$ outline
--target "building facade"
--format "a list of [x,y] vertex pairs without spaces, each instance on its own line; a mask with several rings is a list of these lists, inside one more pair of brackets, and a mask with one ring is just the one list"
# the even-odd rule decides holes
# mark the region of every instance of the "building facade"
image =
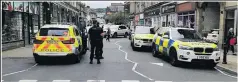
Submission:
[[[81,17],[79,13],[80,12],[77,8],[77,3],[57,2],[16,2],[12,1],[14,2],[2,2],[2,18],[3,22],[2,23],[2,49],[5,50],[20,47],[27,45],[31,45],[33,41],[34,36],[40,27],[46,24],[58,23],[65,22],[69,22],[73,23],[77,25],[80,17],[83,18],[81,14]],[[83,6],[82,4],[81,7]]]

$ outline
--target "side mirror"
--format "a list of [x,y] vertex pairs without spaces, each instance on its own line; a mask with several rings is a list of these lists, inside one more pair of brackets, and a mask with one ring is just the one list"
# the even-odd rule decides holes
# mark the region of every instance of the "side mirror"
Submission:
[[165,35],[162,37],[168,39],[170,37],[167,35]]
[[157,35],[159,36],[163,36],[162,35],[158,33]]
[[121,30],[121,28],[118,28],[118,30]]

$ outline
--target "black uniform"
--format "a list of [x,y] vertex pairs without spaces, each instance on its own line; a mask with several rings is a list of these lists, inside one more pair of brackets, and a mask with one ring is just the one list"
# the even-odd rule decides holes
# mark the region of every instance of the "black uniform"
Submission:
[[[94,26],[90,28],[88,33],[89,33],[90,38],[89,36],[91,46],[91,50],[90,59],[91,60],[90,63],[92,62],[94,55],[96,55],[98,63],[100,63],[100,61],[99,57],[101,53],[100,51],[102,50],[102,44],[103,46],[102,41],[103,37],[100,35],[103,33],[103,29],[99,27],[95,26]],[[95,50],[95,54],[94,52]]]

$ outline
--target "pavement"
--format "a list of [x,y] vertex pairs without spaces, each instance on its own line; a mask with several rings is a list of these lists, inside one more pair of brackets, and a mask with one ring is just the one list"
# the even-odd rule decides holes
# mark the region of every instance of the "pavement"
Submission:
[[[217,66],[217,68],[218,68],[225,71],[237,76],[237,63],[238,65],[237,59],[237,55],[231,55],[234,54],[230,51],[228,52],[227,57],[227,64],[222,64],[223,58],[223,50],[221,50],[221,58],[220,62]],[[236,51],[235,53],[237,53]]]
[[[2,52],[2,77],[3,82],[171,82],[198,81],[198,82],[202,81],[209,82],[213,81],[230,82],[237,82],[237,77],[223,70],[214,69],[210,69],[203,66],[195,65],[186,65],[179,67],[175,67],[169,64],[169,62],[165,59],[153,57],[150,50],[134,51],[131,49],[129,40],[124,38],[118,38],[116,39],[111,39],[111,42],[104,41],[104,51],[103,55],[105,59],[101,60],[102,64],[96,64],[96,60],[94,60],[94,64],[89,64],[89,56],[90,52],[88,51],[83,57],[80,63],[74,64],[63,64],[59,63],[55,64],[40,65],[36,64],[32,55],[32,51],[31,46],[24,47]],[[53,60],[47,62],[53,62]]]

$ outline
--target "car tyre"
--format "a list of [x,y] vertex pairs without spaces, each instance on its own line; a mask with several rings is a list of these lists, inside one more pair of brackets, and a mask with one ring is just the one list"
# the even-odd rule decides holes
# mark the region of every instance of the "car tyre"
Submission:
[[43,61],[42,60],[40,57],[41,56],[35,55],[34,54],[34,58],[36,63],[41,65],[42,64],[45,62]]
[[124,36],[124,38],[127,38],[128,34],[127,31]]
[[206,67],[210,68],[214,68],[217,64],[218,63],[210,63],[206,65],[208,66]]
[[170,60],[170,64],[173,66],[178,67],[180,65],[180,61],[178,61],[177,57],[177,53],[175,49],[173,48],[172,48],[169,53]]
[[72,62],[72,63],[77,64],[75,63],[80,63],[81,58],[81,54],[76,55],[72,56],[72,60],[71,58]]
[[133,51],[137,51],[137,48],[134,46],[134,42],[131,42],[131,46]]
[[117,33],[114,33],[113,36],[113,38],[116,38],[117,37]]
[[153,43],[152,49],[152,53],[153,57],[159,57],[159,54],[157,50],[156,52],[156,47]]

